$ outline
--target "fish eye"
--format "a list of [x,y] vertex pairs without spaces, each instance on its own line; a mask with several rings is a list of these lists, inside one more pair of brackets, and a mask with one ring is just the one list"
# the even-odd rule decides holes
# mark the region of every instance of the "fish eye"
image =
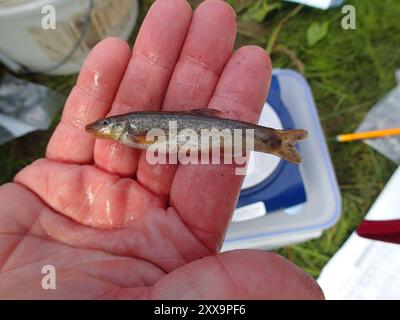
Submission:
[[102,121],[102,125],[106,126],[110,124],[111,121],[108,119],[106,119]]

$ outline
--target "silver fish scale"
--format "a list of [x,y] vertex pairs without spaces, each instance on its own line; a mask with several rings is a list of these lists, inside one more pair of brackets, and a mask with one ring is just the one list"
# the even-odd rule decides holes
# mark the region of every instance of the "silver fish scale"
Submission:
[[207,130],[214,129],[218,130],[229,129],[231,130],[236,129],[257,129],[256,125],[234,120],[201,115],[182,112],[180,113],[152,112],[154,113],[138,113],[132,114],[127,117],[132,131],[135,132],[146,132],[156,128],[160,129],[164,131],[168,131],[170,127],[170,123],[174,120],[177,124],[177,130],[180,131],[184,129],[192,129],[198,133],[203,129]]

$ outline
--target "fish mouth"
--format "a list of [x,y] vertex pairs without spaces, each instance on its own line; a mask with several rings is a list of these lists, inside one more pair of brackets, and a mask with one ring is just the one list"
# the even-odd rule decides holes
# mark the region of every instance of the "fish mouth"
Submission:
[[93,123],[91,124],[89,124],[85,126],[85,130],[90,133],[94,133],[95,130],[94,129]]
[[92,123],[91,123],[85,126],[85,130],[90,133],[97,136],[99,133],[98,126],[97,128],[96,122]]
[[100,137],[105,138],[109,137],[109,134],[106,134],[101,126],[99,126],[97,122],[96,122],[89,124],[85,126],[85,130],[90,133],[96,137]]
[[97,121],[92,123],[85,126],[85,130],[92,135],[97,138],[101,138],[114,140],[118,140],[119,136],[113,130],[109,128],[105,128],[101,122]]

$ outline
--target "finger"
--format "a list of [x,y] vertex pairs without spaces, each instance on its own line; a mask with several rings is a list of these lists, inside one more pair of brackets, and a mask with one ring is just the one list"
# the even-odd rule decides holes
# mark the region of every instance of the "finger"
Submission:
[[[211,165],[191,165],[179,166],[171,187],[171,203],[179,213],[184,222],[200,240],[213,252],[218,251],[223,239],[224,232],[236,205],[237,199],[243,179],[242,175],[237,175],[233,165]],[[271,74],[271,62],[263,49],[252,46],[240,48],[232,57],[224,69],[214,94],[208,107],[223,111],[228,118],[242,120],[255,123],[258,119],[268,91]]]
[[[203,258],[190,263],[168,274],[155,284],[143,298],[162,299],[280,299],[324,299],[323,293],[314,279],[289,261],[273,253],[255,250],[237,250]],[[129,289],[119,290],[119,297],[127,299],[135,295],[135,290]]]
[[163,105],[163,110],[174,111],[185,109],[186,110],[197,108],[206,107],[211,97],[221,73],[226,63],[231,56],[236,34],[236,18],[234,10],[225,2],[221,0],[208,0],[199,5],[195,12],[181,53],[170,82],[168,88]]
[[[186,110],[207,107],[221,73],[232,53],[236,32],[236,19],[234,11],[226,2],[219,0],[209,0],[201,3],[194,13],[190,27],[184,45],[167,90],[162,109],[170,111],[177,110]],[[168,196],[170,188],[177,165],[150,165],[146,160],[146,154],[142,152],[137,175],[138,181],[148,189],[159,195]]]
[[46,156],[51,159],[74,163],[91,163],[93,159],[94,138],[85,131],[85,125],[105,116],[109,110],[129,60],[130,54],[130,50],[127,43],[117,38],[108,38],[96,45],[89,54],[82,68],[76,84],[72,90],[65,105],[61,120],[56,129],[47,147]]
[[85,166],[62,163],[45,159],[41,159],[30,165],[17,174],[14,181],[23,185],[35,193],[51,208],[80,223],[97,228],[110,228],[122,226],[129,222],[139,218],[150,208],[163,206],[159,199],[143,188],[134,180],[127,178],[120,179],[118,176],[112,175],[92,166]]
[[[119,114],[141,110],[156,110],[160,109],[167,87],[180,52],[191,20],[191,8],[185,0],[157,0],[149,11],[142,25],[132,52],[132,57],[121,84],[109,115]],[[110,172],[125,176],[132,176],[136,171],[140,153],[135,150],[111,141],[99,140],[95,144],[94,156],[96,164],[100,167]]]

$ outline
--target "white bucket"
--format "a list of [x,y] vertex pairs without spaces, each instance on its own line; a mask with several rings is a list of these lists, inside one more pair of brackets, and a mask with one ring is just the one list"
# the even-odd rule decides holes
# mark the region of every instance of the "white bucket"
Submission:
[[[138,13],[138,0],[75,0],[0,0],[0,57],[7,66],[21,65],[34,72],[42,72],[52,74],[69,74],[78,72],[86,56],[92,47],[102,39],[111,36],[117,36],[127,40],[136,24]],[[47,15],[41,11],[44,5],[53,5],[56,13],[56,29],[42,29],[42,19]],[[70,53],[71,57],[64,63],[62,63]]]

